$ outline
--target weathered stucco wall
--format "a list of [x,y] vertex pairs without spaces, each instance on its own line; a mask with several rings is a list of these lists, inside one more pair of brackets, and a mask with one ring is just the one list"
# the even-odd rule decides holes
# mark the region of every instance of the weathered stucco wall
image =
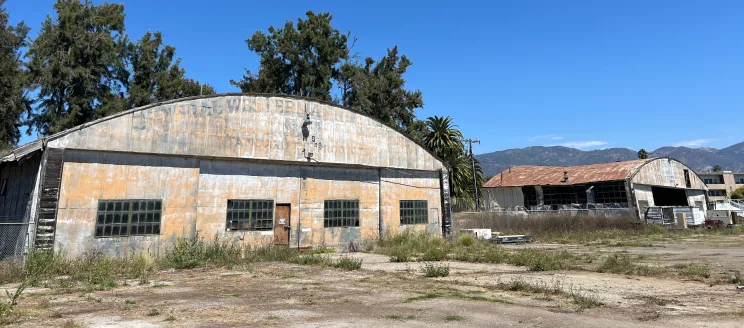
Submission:
[[[239,95],[223,95],[181,101],[137,109],[97,122],[93,122],[70,133],[50,136],[49,147],[80,149],[228,158],[243,158],[299,162],[307,162],[304,151],[313,153],[313,160],[322,163],[346,164],[373,167],[387,167],[420,170],[440,170],[443,164],[424,149],[397,131],[373,119],[347,109],[295,98]],[[308,139],[303,140],[303,123],[308,112],[312,124],[304,132]]]
[[651,161],[641,167],[632,179],[633,184],[651,185],[656,186],[679,188],[686,188],[684,174],[684,170],[688,170],[691,183],[690,189],[707,190],[707,187],[694,171],[682,163],[670,158],[660,158]]
[[[380,169],[381,192],[382,228],[383,233],[396,233],[404,229],[412,229],[416,231],[428,231],[435,234],[441,234],[442,220],[439,174],[438,172],[423,171]],[[428,209],[428,224],[400,225],[400,200],[426,200]]]
[[488,202],[489,208],[506,208],[516,206],[524,206],[524,195],[521,187],[498,187],[494,188],[483,188],[483,197],[484,201]]
[[[89,248],[101,249],[109,253],[126,254],[133,251],[154,251],[168,239],[190,234],[196,221],[196,210],[199,175],[198,160],[185,158],[127,154],[88,152],[66,150],[58,207],[55,243],[55,250],[63,250],[72,255],[78,254]],[[162,199],[161,236],[134,236],[126,238],[94,238],[96,215],[100,199]]]
[[[417,230],[427,229],[434,233],[441,233],[441,204],[438,172],[379,169],[348,168],[255,162],[244,160],[222,160],[75,150],[66,150],[58,212],[55,247],[72,255],[79,254],[89,248],[100,249],[111,254],[126,254],[143,251],[155,253],[170,245],[175,238],[199,235],[206,239],[216,239],[254,246],[273,242],[274,231],[226,231],[227,200],[272,199],[275,204],[290,204],[291,245],[310,246],[324,245],[341,246],[362,239],[375,239],[379,237],[381,207],[383,231],[398,231],[400,227],[399,200],[428,200],[429,224],[409,226]],[[122,237],[94,238],[98,201],[106,199],[162,199],[161,235]],[[360,227],[324,228],[324,201],[334,199],[359,200]]]

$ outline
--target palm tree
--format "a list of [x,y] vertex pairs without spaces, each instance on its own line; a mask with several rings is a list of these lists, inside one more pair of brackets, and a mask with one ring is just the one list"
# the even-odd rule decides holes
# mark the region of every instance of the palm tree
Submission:
[[428,149],[432,150],[435,154],[441,158],[447,158],[451,154],[464,151],[463,145],[461,140],[463,139],[462,133],[457,129],[456,130],[457,125],[453,125],[451,117],[444,117],[434,116],[427,119],[426,124],[427,132],[424,137],[424,144]]
[[[457,129],[457,125],[452,124],[452,118],[434,116],[427,119],[426,123],[427,131],[424,137],[424,145],[445,161],[450,168],[450,190],[453,198],[462,198],[464,202],[473,203],[465,205],[470,208],[474,207],[474,199],[475,190],[473,186],[473,172],[471,160],[466,153],[465,148],[462,142],[463,137],[461,132]],[[475,161],[476,183],[479,189],[484,182],[484,176],[480,164],[476,159]]]

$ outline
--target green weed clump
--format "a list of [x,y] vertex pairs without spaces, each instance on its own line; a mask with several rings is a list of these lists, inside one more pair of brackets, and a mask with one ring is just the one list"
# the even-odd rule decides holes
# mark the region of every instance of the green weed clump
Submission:
[[446,277],[449,275],[450,271],[449,265],[438,265],[427,263],[421,269],[421,270],[425,277]]
[[676,264],[672,267],[677,270],[678,274],[682,276],[697,278],[709,278],[711,273],[709,267],[692,263],[688,263],[686,264]]
[[297,256],[290,260],[291,264],[292,263],[303,265],[326,266],[331,265],[331,260],[327,255],[317,254],[309,253],[311,254],[302,254]]
[[508,256],[507,261],[509,264],[528,267],[532,271],[545,271],[560,270],[569,268],[571,263],[576,258],[566,251],[557,252],[543,251],[532,249],[524,249]]
[[352,257],[348,256],[342,256],[341,258],[336,260],[331,263],[333,267],[349,271],[357,270],[361,269],[362,265],[362,259],[356,259]]
[[666,271],[662,268],[656,268],[640,263],[636,260],[625,254],[613,254],[604,258],[599,264],[596,269],[597,272],[602,273],[627,274],[643,276],[653,276],[661,274]]

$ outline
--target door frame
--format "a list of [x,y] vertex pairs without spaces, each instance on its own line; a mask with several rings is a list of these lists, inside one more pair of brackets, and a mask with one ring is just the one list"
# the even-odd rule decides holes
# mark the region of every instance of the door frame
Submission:
[[[274,236],[273,245],[285,245],[289,246],[291,238],[291,221],[292,223],[291,214],[291,210],[292,206],[291,203],[275,203],[274,213],[274,217],[275,223],[273,228]],[[277,216],[277,208],[281,206],[285,206],[288,208],[287,221],[286,225],[284,225],[290,229],[285,229],[287,237],[287,243],[277,243],[276,240],[277,231],[276,230],[278,223],[279,218]]]

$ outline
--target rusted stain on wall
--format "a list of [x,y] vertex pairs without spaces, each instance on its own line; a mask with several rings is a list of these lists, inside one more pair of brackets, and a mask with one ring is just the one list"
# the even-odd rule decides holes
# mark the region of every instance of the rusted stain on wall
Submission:
[[[89,248],[96,248],[111,253],[125,254],[134,251],[148,250],[154,252],[167,240],[190,233],[191,227],[196,218],[196,193],[199,179],[197,161],[193,159],[172,158],[144,155],[85,152],[68,150],[65,154],[65,164],[63,172],[57,219],[55,249],[65,251],[71,254],[78,254]],[[115,238],[94,238],[96,217],[99,199],[162,199],[163,205],[160,236],[146,236]]]
[[690,189],[707,190],[707,187],[694,171],[682,163],[670,158],[660,158],[651,161],[641,167],[632,179],[632,184],[638,184],[660,186],[678,188],[687,188],[684,176],[684,170],[688,170],[691,183]]
[[[383,233],[396,233],[404,229],[412,229],[416,231],[428,231],[435,234],[441,234],[442,218],[441,202],[439,184],[439,172],[389,169],[381,169],[381,194],[382,202],[381,206],[383,221]],[[400,200],[426,200],[428,208],[428,224],[400,225]]]
[[[430,212],[428,225],[411,225],[413,229],[441,233],[441,214],[437,172],[420,171],[325,167],[231,160],[199,159],[151,155],[67,150],[63,175],[57,227],[56,247],[71,254],[78,254],[88,248],[97,248],[113,254],[125,254],[142,251],[159,252],[176,238],[192,236],[197,233],[204,238],[238,243],[255,247],[272,242],[274,231],[226,231],[227,201],[231,199],[262,199],[273,200],[275,204],[291,204],[291,225],[290,244],[304,246],[341,246],[353,241],[379,238],[380,208],[382,213],[384,231],[396,232],[400,229],[399,200],[427,200]],[[99,199],[163,199],[163,209],[161,224],[161,235],[157,236],[94,238],[97,208]],[[360,227],[324,228],[324,201],[333,199],[357,199],[360,205]]]
[[[323,163],[349,164],[371,167],[389,167],[419,170],[439,170],[444,166],[424,149],[399,132],[372,119],[346,109],[305,100],[278,97],[240,96],[229,96],[188,100],[132,111],[115,118],[94,124],[49,141],[50,147],[96,150],[108,150],[206,157],[235,158],[248,158],[300,162],[307,162],[302,149],[312,150],[314,159]],[[308,128],[310,133],[309,140],[302,140],[302,125],[307,112],[313,122]]]

